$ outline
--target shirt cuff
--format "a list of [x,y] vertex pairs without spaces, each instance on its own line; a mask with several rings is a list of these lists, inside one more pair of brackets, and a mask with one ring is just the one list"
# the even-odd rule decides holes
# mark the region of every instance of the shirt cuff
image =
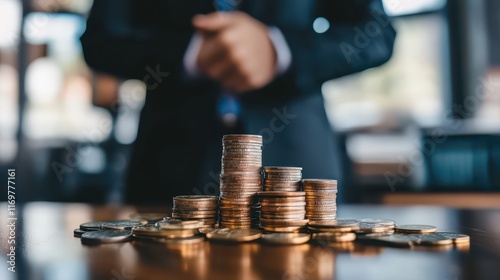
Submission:
[[288,70],[291,64],[292,60],[291,52],[285,38],[280,30],[276,27],[269,27],[268,30],[269,36],[274,46],[276,53],[277,57],[276,70],[276,74],[278,75],[282,74]]
[[201,73],[196,64],[196,61],[201,48],[202,42],[202,36],[196,32],[192,37],[189,44],[187,49],[184,55],[183,62],[184,68],[186,73],[189,78],[195,78],[200,77]]

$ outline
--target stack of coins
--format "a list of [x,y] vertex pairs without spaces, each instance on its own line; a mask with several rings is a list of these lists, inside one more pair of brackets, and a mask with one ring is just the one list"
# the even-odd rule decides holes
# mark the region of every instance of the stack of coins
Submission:
[[331,220],[336,218],[337,204],[336,206],[337,186],[337,180],[311,179],[304,179],[302,182],[303,188],[306,195],[306,217],[311,221]]
[[263,168],[264,174],[264,191],[300,191],[301,186],[300,181],[302,178],[302,167],[275,167],[269,166]]
[[262,227],[265,231],[272,232],[296,232],[302,229],[309,221],[305,218],[306,211],[305,210],[306,201],[305,200],[305,192],[290,192],[268,191],[258,193],[260,199],[261,209],[261,219],[260,219]]
[[220,223],[221,227],[235,229],[243,229],[258,225],[260,209],[257,201],[255,195],[262,187],[261,175],[262,159],[262,136],[258,135],[251,135],[233,134],[224,136],[222,141],[223,149],[220,180]]
[[172,218],[178,219],[183,221],[194,220],[203,222],[203,227],[215,227],[217,223],[218,215],[218,196],[198,195],[185,195],[183,196],[177,196],[173,198],[173,209]]
[[172,244],[189,244],[201,242],[205,239],[199,233],[199,229],[203,227],[204,223],[203,221],[189,220],[185,221],[171,218],[166,218],[153,225],[151,224],[133,227],[132,232],[134,238],[141,240],[153,241],[161,243]]

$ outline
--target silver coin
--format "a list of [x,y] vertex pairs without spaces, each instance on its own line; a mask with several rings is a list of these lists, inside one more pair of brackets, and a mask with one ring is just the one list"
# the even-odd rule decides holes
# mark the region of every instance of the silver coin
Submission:
[[147,223],[147,221],[134,221],[124,220],[120,220],[118,221],[104,222],[101,226],[102,229],[106,229],[125,230],[129,230],[136,226],[138,226],[143,225]]
[[434,234],[437,234],[443,236],[452,240],[454,244],[455,243],[466,243],[470,242],[470,238],[468,235],[464,234],[448,232],[438,232]]
[[437,229],[435,226],[429,225],[397,225],[395,228],[396,232],[407,233],[433,233],[437,231]]
[[112,243],[123,242],[129,240],[132,235],[131,231],[127,230],[102,230],[98,231],[92,231],[86,232],[81,235],[81,239],[83,243]]
[[103,223],[106,223],[103,221],[95,221],[93,222],[87,222],[80,225],[80,229],[87,231],[92,231],[101,230],[101,227]]
[[89,231],[85,231],[78,228],[79,229],[75,229],[74,232],[74,237],[76,237],[80,238],[83,233],[88,232]]
[[372,244],[389,246],[398,247],[413,247],[416,240],[416,238],[410,236],[405,234],[389,234],[385,235],[380,235],[376,236],[372,235],[358,235],[357,238],[359,241],[363,241],[363,243],[367,243]]
[[395,221],[388,219],[376,219],[368,218],[364,218],[362,219],[358,219],[359,222],[365,224],[376,224],[388,226],[395,226]]
[[415,239],[414,244],[419,245],[429,245],[433,246],[440,245],[448,245],[453,243],[453,239],[446,237],[442,235],[436,234],[430,233],[432,234],[409,234],[408,236]]

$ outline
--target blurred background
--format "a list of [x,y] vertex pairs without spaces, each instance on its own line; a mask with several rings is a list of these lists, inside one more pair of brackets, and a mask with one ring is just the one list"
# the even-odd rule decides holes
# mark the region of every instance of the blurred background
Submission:
[[[343,151],[340,155],[345,165],[344,202],[355,203],[416,204],[441,204],[472,207],[492,207],[500,205],[500,18],[500,2],[495,0],[383,0],[386,12],[393,17],[393,23],[398,32],[393,58],[384,66],[347,77],[326,82],[323,86],[326,110],[333,129],[341,136]],[[122,80],[92,72],[84,62],[79,38],[85,29],[86,17],[92,4],[92,0],[0,0],[0,170],[16,167],[21,200],[72,201],[99,203],[121,202],[124,175],[135,138],[141,109],[145,98],[145,85],[139,80]],[[327,31],[331,24],[325,18],[317,18],[311,28],[320,33]],[[0,181],[7,181],[7,172],[0,172]],[[2,191],[0,200],[7,199]]]

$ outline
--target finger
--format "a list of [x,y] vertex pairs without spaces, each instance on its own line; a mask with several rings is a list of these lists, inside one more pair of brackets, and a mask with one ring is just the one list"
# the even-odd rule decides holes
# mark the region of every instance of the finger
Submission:
[[204,43],[203,43],[199,54],[197,60],[197,65],[200,69],[204,70],[208,69],[219,62],[225,58],[227,51],[223,48],[220,45],[216,40],[208,39],[204,39]]
[[207,71],[208,75],[213,79],[219,81],[221,84],[235,73],[236,69],[237,70],[235,65],[228,60],[226,59],[224,60],[219,62],[215,64],[209,69]]
[[223,88],[235,93],[241,93],[250,90],[250,88],[246,82],[246,78],[242,76],[242,75],[236,72],[233,72],[221,82]]
[[217,32],[222,30],[230,25],[230,18],[231,18],[229,13],[221,12],[215,12],[210,14],[204,15],[197,15],[193,17],[192,23],[194,27],[198,30],[202,32]]

